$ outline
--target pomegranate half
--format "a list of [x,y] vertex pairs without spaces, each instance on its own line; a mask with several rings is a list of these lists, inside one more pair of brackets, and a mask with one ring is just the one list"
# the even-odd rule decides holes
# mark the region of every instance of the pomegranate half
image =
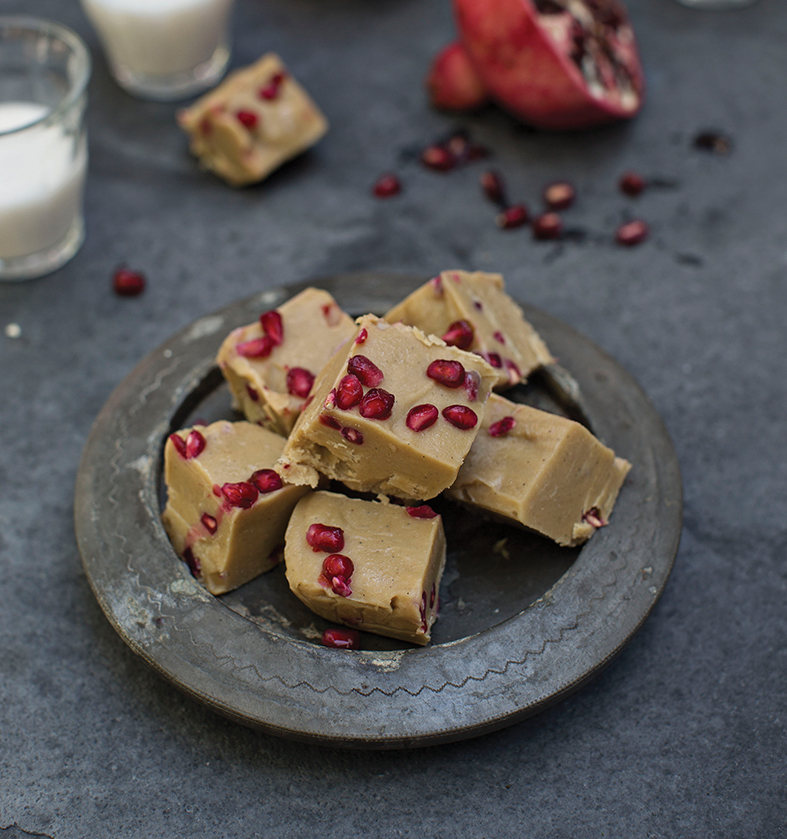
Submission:
[[508,111],[533,126],[548,129],[579,129],[633,117],[639,110],[643,102],[644,81],[633,30],[624,7],[618,0],[452,0],[462,42],[487,90]]

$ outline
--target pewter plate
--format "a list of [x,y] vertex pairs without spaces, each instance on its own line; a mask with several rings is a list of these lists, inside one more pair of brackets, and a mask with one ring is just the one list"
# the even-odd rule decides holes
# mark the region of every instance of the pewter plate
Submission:
[[525,314],[561,362],[512,394],[515,399],[564,414],[587,424],[602,441],[633,463],[608,527],[600,529],[582,549],[562,549],[542,538],[437,501],[448,535],[449,552],[441,590],[441,612],[427,649],[365,634],[361,652],[326,649],[318,641],[325,624],[289,593],[281,566],[227,596],[213,597],[191,575],[173,551],[161,524],[163,444],[169,432],[195,421],[233,418],[229,395],[213,360],[224,335],[311,284],[326,289],[352,314],[382,313],[424,281],[423,277],[366,273],[322,278],[261,293],[193,322],[145,358],[118,386],[96,420],[83,454],[76,482],[75,519],[77,538],[87,575],[103,611],[122,638],[144,660],[183,691],[231,719],[273,734],[303,741],[358,748],[402,748],[459,740],[503,727],[552,705],[590,679],[623,648],[651,611],[666,583],[679,543],[683,496],[676,456],[661,419],[631,376],[588,339],[544,312],[525,305]]

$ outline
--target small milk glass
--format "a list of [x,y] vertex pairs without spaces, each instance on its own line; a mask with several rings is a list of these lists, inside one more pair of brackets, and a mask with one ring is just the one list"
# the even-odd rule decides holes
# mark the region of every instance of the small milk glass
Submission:
[[0,280],[24,280],[50,273],[71,259],[84,240],[83,195],[87,164],[87,143],[84,117],[87,100],[86,89],[91,69],[90,55],[77,34],[59,24],[33,18],[0,16]]

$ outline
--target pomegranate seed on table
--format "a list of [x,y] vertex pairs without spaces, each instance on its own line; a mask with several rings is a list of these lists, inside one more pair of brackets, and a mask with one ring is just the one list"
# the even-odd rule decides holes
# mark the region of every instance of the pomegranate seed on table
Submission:
[[633,197],[642,193],[646,187],[646,181],[641,175],[632,171],[623,174],[619,181],[619,188],[623,193]]
[[553,212],[548,212],[536,218],[533,223],[533,237],[539,240],[553,240],[559,238],[562,232],[562,221],[559,215]]
[[576,197],[576,193],[574,188],[569,182],[558,182],[548,185],[543,192],[543,198],[546,205],[550,210],[561,210],[569,208],[574,202]]
[[633,220],[620,226],[617,231],[616,236],[616,240],[618,244],[626,246],[633,246],[642,243],[647,237],[649,233],[649,228],[645,221],[639,220]]
[[525,225],[529,219],[529,212],[524,204],[516,204],[508,207],[496,216],[496,224],[502,229],[514,229]]
[[143,292],[146,286],[146,281],[145,274],[123,267],[116,270],[113,276],[113,288],[116,294],[120,296],[136,296]]
[[488,170],[480,175],[480,185],[485,195],[492,201],[504,207],[507,203],[505,185],[502,176],[497,172],[493,170]]
[[457,162],[455,157],[446,147],[439,145],[432,145],[425,148],[421,155],[421,161],[423,165],[435,171],[446,172],[455,168]]
[[378,179],[375,183],[372,190],[374,195],[379,198],[385,198],[392,197],[402,192],[402,185],[400,180],[395,174],[385,174]]

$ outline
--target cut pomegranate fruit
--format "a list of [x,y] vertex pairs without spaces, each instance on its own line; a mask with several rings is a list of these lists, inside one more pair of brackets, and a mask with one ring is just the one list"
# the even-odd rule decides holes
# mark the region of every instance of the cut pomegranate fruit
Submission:
[[487,91],[506,109],[525,122],[545,129],[580,129],[632,117],[639,111],[643,98],[644,82],[633,31],[622,3],[617,0],[452,0],[461,40]]
[[310,371],[304,368],[297,367],[289,369],[286,376],[286,381],[288,392],[292,395],[305,399],[310,393],[315,377]]
[[388,173],[381,176],[375,183],[373,187],[373,193],[376,197],[381,198],[393,197],[401,192],[402,186],[400,179],[396,175]]
[[459,320],[450,324],[446,333],[442,336],[442,340],[447,344],[465,350],[469,348],[472,344],[474,339],[474,328],[467,320]]
[[337,553],[344,548],[344,533],[342,528],[338,527],[330,526],[320,523],[314,523],[308,529],[306,535],[306,541],[313,548],[314,552],[324,552]]
[[543,199],[546,206],[552,210],[561,210],[566,209],[574,203],[576,196],[576,192],[574,188],[570,183],[564,182],[557,182],[549,185],[543,190]]
[[410,506],[406,507],[406,510],[409,515],[414,518],[425,519],[431,519],[437,517],[438,514],[428,505],[424,504],[419,506]]
[[250,478],[250,482],[256,487],[260,494],[266,494],[279,489],[283,486],[282,480],[278,473],[274,470],[265,468],[255,471]]
[[258,338],[239,343],[236,347],[236,352],[240,355],[247,358],[261,358],[268,357],[271,353],[275,345],[274,341],[266,334]]
[[343,410],[349,410],[360,402],[363,395],[363,386],[357,376],[349,374],[342,378],[336,391],[334,396],[334,400],[337,407]]
[[218,528],[218,524],[217,519],[213,516],[207,513],[203,513],[200,519],[201,523],[205,528],[211,535],[215,534]]
[[477,424],[478,418],[475,412],[471,409],[465,406],[459,405],[452,405],[443,409],[442,414],[447,421],[454,426],[462,430],[467,430],[473,428]]
[[350,629],[346,629],[330,628],[323,631],[321,642],[325,646],[331,648],[352,650],[356,650],[360,649],[360,635],[358,631]]
[[138,295],[144,291],[146,284],[146,280],[144,274],[124,267],[117,269],[113,276],[113,288],[116,294],[120,296],[134,296]]
[[557,213],[551,212],[547,212],[536,218],[533,223],[533,237],[539,240],[553,240],[559,238],[562,232],[563,227],[561,218]]
[[373,362],[363,355],[355,355],[349,359],[347,367],[349,373],[357,377],[364,386],[369,387],[375,387],[383,381],[384,377],[383,373]]
[[479,107],[487,101],[486,90],[461,43],[455,42],[445,47],[435,56],[425,82],[431,104],[438,109],[449,110],[471,110]]
[[505,436],[509,431],[513,429],[516,424],[514,417],[510,416],[506,416],[490,425],[488,431],[489,435],[493,437]]
[[394,395],[383,389],[379,388],[371,388],[364,394],[359,403],[359,413],[365,418],[381,420],[388,419],[391,415],[395,399]]
[[408,413],[406,420],[407,427],[416,432],[422,431],[430,427],[437,421],[439,414],[437,407],[430,404],[422,404],[412,407]]
[[528,210],[524,204],[517,204],[508,207],[496,216],[496,224],[502,229],[514,229],[522,226],[527,223],[529,216]]
[[275,310],[270,310],[260,315],[260,324],[264,334],[276,345],[282,344],[283,339],[283,321],[279,312]]
[[426,375],[433,380],[449,388],[456,388],[463,385],[465,378],[465,370],[463,366],[460,362],[453,360],[439,359],[431,362],[427,368]]
[[252,483],[243,481],[235,483],[225,483],[221,488],[221,493],[231,507],[238,507],[244,509],[250,508],[257,500],[259,493],[257,488]]
[[354,571],[354,564],[350,558],[340,553],[333,553],[326,557],[323,562],[323,571],[328,578],[340,577],[347,581],[349,581]]
[[649,227],[643,220],[634,220],[620,226],[617,231],[616,236],[617,243],[626,246],[634,246],[643,242],[647,237],[649,233]]
[[636,196],[642,193],[646,187],[646,181],[642,176],[635,172],[628,171],[620,178],[619,187],[622,192],[630,196]]

